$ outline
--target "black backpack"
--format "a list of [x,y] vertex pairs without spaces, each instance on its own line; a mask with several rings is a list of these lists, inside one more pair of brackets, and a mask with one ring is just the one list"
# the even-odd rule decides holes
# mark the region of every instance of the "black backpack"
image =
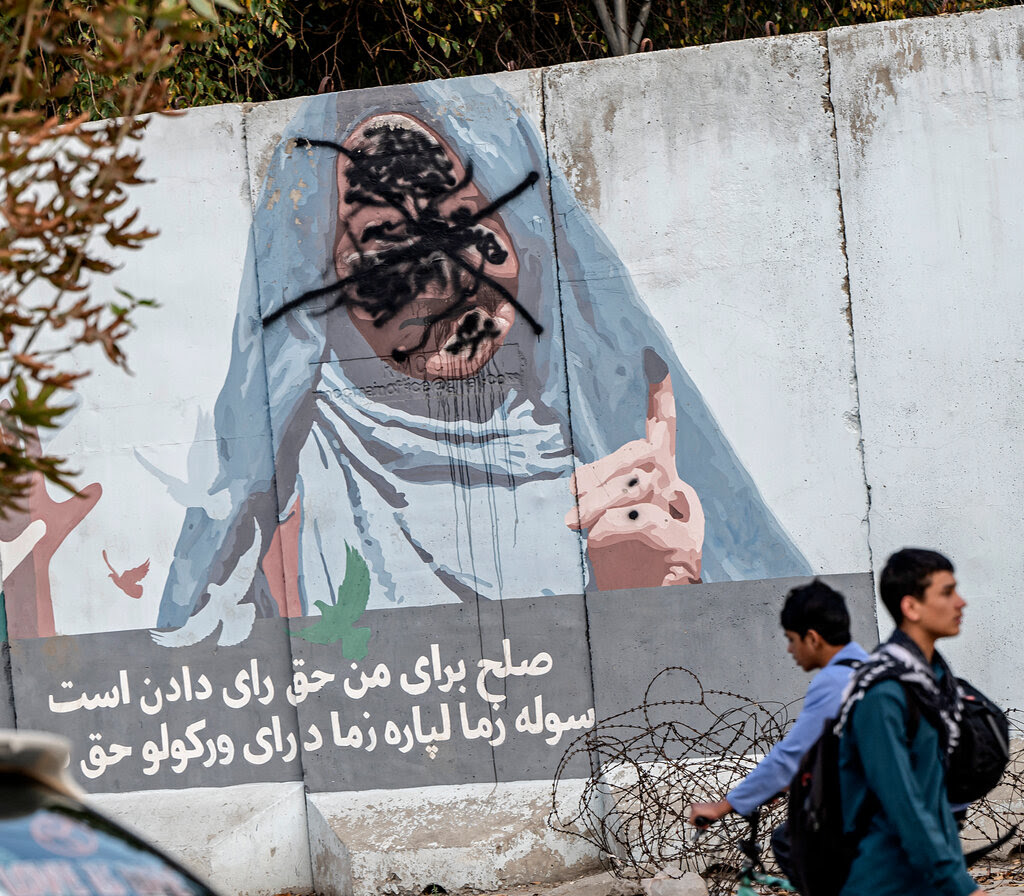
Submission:
[[969,803],[984,797],[999,783],[1010,759],[1010,734],[1007,716],[999,707],[964,679],[957,679],[964,694],[959,743],[951,755],[946,775],[947,792],[950,802],[955,805]]
[[[835,719],[825,722],[823,733],[802,758],[789,790],[788,823],[791,852],[791,881],[802,896],[837,896],[845,883],[865,827],[877,804],[872,798],[865,799],[852,833],[845,833],[839,779],[839,736],[834,733]],[[952,804],[968,803],[983,797],[998,783],[1009,761],[1009,728],[1005,713],[965,680],[958,679],[964,694],[960,742],[951,757],[947,775],[947,793]],[[910,688],[904,686],[908,707],[907,730],[910,741],[916,736],[921,709]],[[968,865],[1007,842],[1017,830],[1015,824],[1011,830],[992,843],[972,851],[964,857]]]
[[802,758],[795,776],[790,785],[787,820],[790,843],[790,880],[802,896],[836,896],[844,886],[857,846],[856,838],[845,835],[839,781],[839,738],[833,731],[835,719],[826,721],[823,733]]
[[[963,678],[957,678],[963,696],[959,743],[949,758],[946,771],[946,785],[949,802],[954,805],[964,805],[983,798],[999,783],[1010,759],[1010,735],[1008,719],[1004,711]],[[913,688],[903,684],[908,707],[908,731],[916,729],[921,710]],[[940,720],[933,718],[933,724],[941,724]]]
[[[844,833],[839,777],[839,736],[834,733],[836,718],[826,720],[822,733],[802,758],[790,786],[787,819],[790,848],[791,882],[802,896],[836,896],[846,882],[859,838]],[[856,668],[861,663],[853,660],[843,660],[840,664]]]

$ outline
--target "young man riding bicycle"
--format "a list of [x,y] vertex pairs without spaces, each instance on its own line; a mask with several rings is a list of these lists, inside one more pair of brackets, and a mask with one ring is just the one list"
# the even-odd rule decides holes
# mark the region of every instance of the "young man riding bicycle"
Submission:
[[[822,733],[824,723],[838,714],[843,692],[856,665],[867,658],[867,653],[850,637],[850,618],[842,595],[817,579],[807,585],[794,588],[788,594],[779,617],[788,643],[787,650],[805,672],[821,670],[812,680],[806,694],[802,711],[790,731],[725,798],[716,802],[695,803],[690,808],[690,823],[695,824],[698,818],[714,821],[733,811],[745,816],[789,786],[801,758]],[[789,846],[785,823],[772,833],[772,847],[781,870],[789,876]]]

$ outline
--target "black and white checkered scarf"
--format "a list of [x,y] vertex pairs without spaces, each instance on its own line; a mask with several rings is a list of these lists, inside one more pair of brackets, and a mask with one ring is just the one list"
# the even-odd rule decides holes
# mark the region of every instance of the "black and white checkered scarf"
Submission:
[[936,650],[933,661],[940,666],[944,674],[938,678],[918,646],[898,628],[889,641],[878,646],[864,663],[855,670],[843,694],[841,708],[834,729],[836,733],[840,733],[855,705],[872,685],[880,681],[895,679],[913,690],[923,713],[936,728],[945,749],[944,757],[948,757],[959,743],[962,692],[952,671],[942,656]]

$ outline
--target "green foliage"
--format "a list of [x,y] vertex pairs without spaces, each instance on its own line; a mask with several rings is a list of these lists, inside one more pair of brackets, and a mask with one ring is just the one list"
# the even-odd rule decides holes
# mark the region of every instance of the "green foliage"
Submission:
[[[69,408],[67,393],[87,373],[77,367],[71,353],[76,347],[96,345],[110,363],[128,369],[121,342],[132,329],[134,311],[150,302],[121,291],[122,302],[112,305],[91,298],[94,279],[112,273],[111,249],[136,249],[156,234],[138,223],[138,212],[127,209],[129,187],[139,184],[140,156],[131,149],[146,127],[140,115],[166,108],[167,86],[160,76],[190,42],[204,38],[196,28],[200,20],[186,3],[175,0],[109,0],[103,3],[47,0],[0,0],[0,275],[0,516],[20,507],[38,474],[71,490],[70,474],[61,458],[41,455],[38,430],[56,426]],[[90,124],[89,118],[118,113],[123,117]]]
[[712,3],[701,0],[672,0],[653,6],[647,30],[655,48],[681,47],[772,35],[826,30],[832,27],[967,11],[1008,5],[1007,0],[736,0]]
[[[0,44],[5,48],[0,63],[0,75],[5,91],[13,88],[20,106],[68,121],[84,113],[94,119],[121,116],[132,116],[165,108],[166,86],[162,79],[183,49],[214,35],[215,15],[207,22],[194,10],[213,6],[206,0],[0,0]],[[234,0],[215,0],[217,7],[235,7]]]
[[[244,0],[242,12],[221,14],[219,22],[203,26],[210,40],[184,49],[168,74],[175,107],[221,102],[252,102],[306,95],[324,90],[340,90],[543,66],[580,58],[606,55],[589,5],[563,2],[503,0]],[[84,100],[81,90],[72,104]]]
[[543,0],[381,0],[368,2],[312,0],[306,10],[302,39],[309,49],[315,77],[329,78],[335,90],[536,67],[604,55],[592,7],[587,3]]
[[[257,101],[306,95],[324,90],[340,90],[530,68],[605,57],[610,51],[594,3],[562,0],[245,0],[243,11],[223,14],[219,23],[205,25],[210,41],[184,50],[170,74],[172,93],[178,106],[227,101]],[[646,49],[664,49],[897,18],[948,13],[1005,5],[1004,0],[653,0],[644,31]],[[643,0],[627,0],[627,15],[631,30],[644,7]]]
[[295,31],[302,21],[293,4],[282,0],[242,0],[242,5],[233,11],[224,12],[217,22],[203,25],[209,40],[185,48],[169,73],[173,105],[179,108],[225,102],[256,102],[309,92],[309,85],[293,73],[293,59],[302,59],[304,48],[299,46]]
[[[79,20],[54,42],[57,51],[43,65],[41,83],[49,97],[48,111],[66,118],[85,112],[96,119],[125,113],[115,92],[127,75],[96,68],[71,51],[76,47],[97,46],[100,57],[114,50],[93,29],[86,13],[112,3],[136,26],[182,27],[182,9],[192,13],[189,35],[172,36],[173,51],[163,71],[172,105],[178,108],[224,102],[255,102],[339,90],[538,67],[608,56],[608,42],[592,0],[291,0],[188,0],[188,4],[137,0],[66,0],[62,5]],[[652,0],[644,31],[646,49],[662,49],[777,34],[822,30],[840,25],[957,12],[1007,5],[1008,0]],[[644,8],[644,0],[626,0],[630,31]],[[0,39],[9,46],[17,40],[6,19],[1,19]]]
[[358,551],[346,544],[346,566],[344,579],[338,590],[337,602],[331,605],[319,600],[314,602],[321,614],[320,620],[308,627],[291,633],[294,637],[299,637],[310,642],[325,645],[341,641],[343,657],[352,660],[361,660],[366,656],[372,631],[369,627],[359,627],[355,625],[365,611],[369,599],[370,581],[367,564]]

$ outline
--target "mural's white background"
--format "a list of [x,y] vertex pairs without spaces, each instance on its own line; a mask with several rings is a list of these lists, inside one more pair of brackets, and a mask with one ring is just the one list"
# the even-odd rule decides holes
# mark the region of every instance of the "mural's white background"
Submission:
[[[72,422],[53,439],[48,448],[71,459],[71,466],[81,471],[79,485],[102,482],[103,497],[59,549],[50,568],[57,634],[152,627],[185,510],[135,458],[135,449],[163,471],[186,480],[199,411],[209,415],[211,438],[213,407],[227,369],[237,299],[251,217],[241,107],[219,106],[172,117],[157,116],[150,122],[141,150],[145,160],[142,173],[153,182],[133,189],[131,199],[143,209],[139,218],[161,235],[141,250],[120,253],[121,269],[98,288],[96,294],[119,302],[114,286],[160,301],[161,308],[138,313],[138,328],[124,343],[134,376],[129,376],[92,354],[80,356],[93,373],[79,389],[81,403]],[[126,596],[110,580],[101,549],[119,572],[151,559],[139,601]],[[193,455],[194,468],[215,471],[216,448],[211,440],[207,459]],[[50,487],[54,500],[65,500],[69,495]]]

